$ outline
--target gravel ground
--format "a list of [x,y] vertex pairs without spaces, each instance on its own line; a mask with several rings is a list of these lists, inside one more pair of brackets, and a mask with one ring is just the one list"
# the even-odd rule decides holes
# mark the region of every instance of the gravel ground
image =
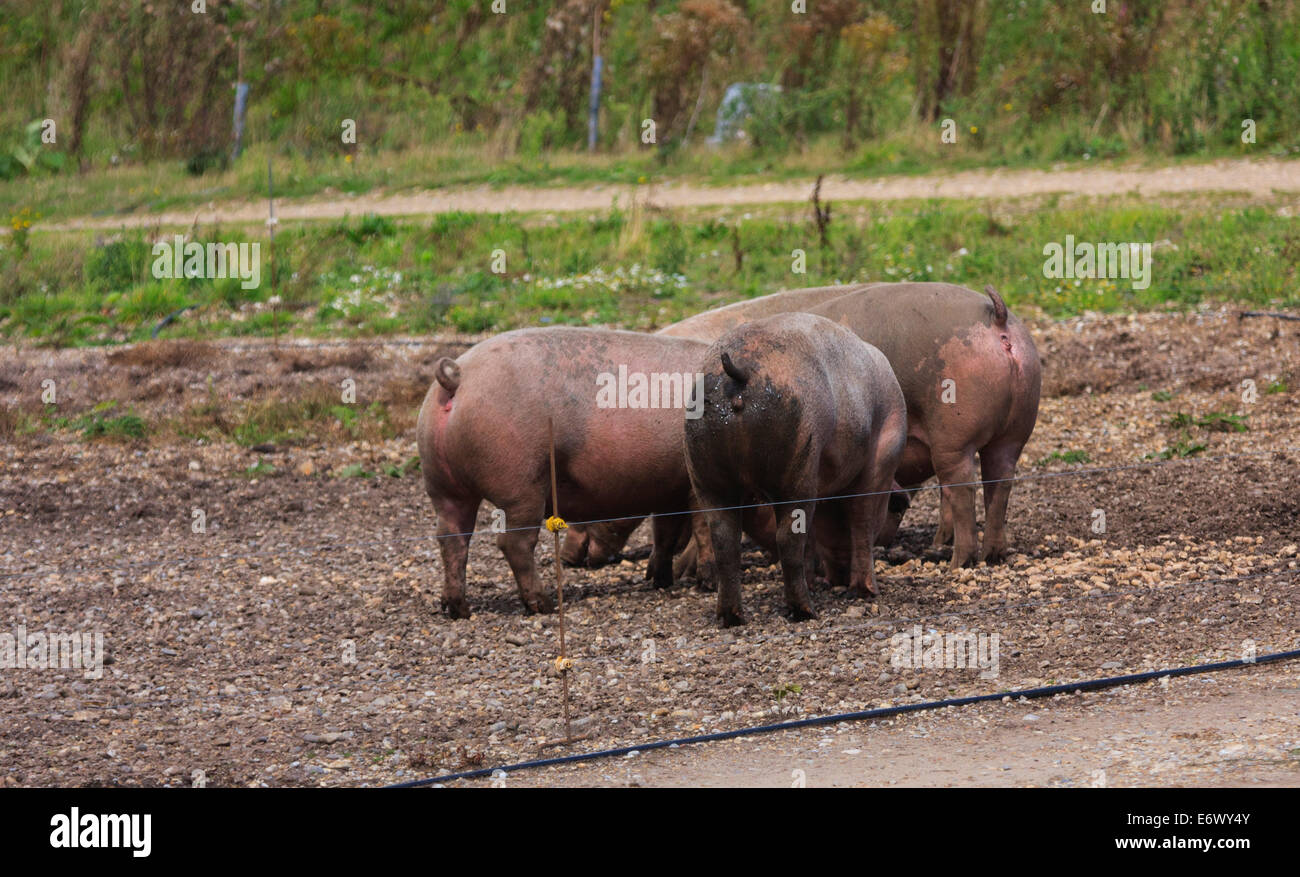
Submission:
[[[573,731],[588,738],[565,749],[540,747],[562,735],[556,618],[524,616],[504,560],[482,535],[471,546],[471,619],[453,622],[435,613],[441,577],[430,506],[417,477],[340,477],[350,465],[377,471],[414,454],[410,425],[437,356],[462,349],[453,338],[427,345],[275,349],[258,341],[220,344],[175,355],[8,349],[0,355],[0,398],[10,411],[38,411],[42,380],[57,382],[60,411],[74,414],[113,398],[154,423],[216,398],[227,404],[309,392],[354,377],[360,405],[381,397],[394,409],[395,438],[301,440],[255,451],[226,442],[198,443],[163,430],[143,441],[88,441],[72,431],[12,433],[0,450],[0,630],[102,631],[108,663],[98,680],[74,670],[0,670],[0,785],[53,785],[375,785],[450,771],[819,714],[1133,672],[1296,647],[1298,444],[1296,326],[1209,310],[1189,315],[1094,316],[1032,324],[1045,360],[1045,396],[1038,428],[1023,458],[1010,514],[1015,552],[1007,565],[950,572],[929,544],[937,514],[933,489],[920,492],[897,544],[877,560],[882,597],[872,605],[827,588],[814,593],[820,619],[793,625],[780,615],[779,569],[757,549],[746,552],[744,593],[751,623],[723,632],[712,621],[713,596],[686,585],[656,592],[644,582],[647,528],[635,535],[624,561],[601,570],[566,570]],[[890,637],[915,625],[942,633],[997,634],[1001,645],[996,679],[972,669],[906,669],[890,663]],[[1146,460],[1184,438],[1169,419],[1217,411],[1247,415],[1245,433],[1191,425],[1186,438],[1208,446],[1192,459]],[[1135,755],[1120,774],[1126,782],[1197,782],[1200,775],[1181,762],[1163,770]],[[1185,697],[1219,684],[1230,695],[1243,673],[1210,683],[1175,682]],[[877,730],[862,724],[844,732],[875,748]],[[549,540],[541,540],[539,565],[551,577]],[[1113,701],[1100,694],[1085,699],[1095,715]],[[275,465],[274,475],[247,473],[259,458]],[[1256,381],[1258,399],[1243,402],[1243,380]],[[191,531],[196,507],[206,515],[206,533]],[[1085,464],[1061,461],[1066,452],[1087,453]],[[1013,765],[1021,755],[1009,741],[1004,758]],[[604,782],[599,769],[574,782]],[[801,746],[828,734],[812,728]],[[1019,783],[1050,781],[1027,773]]]

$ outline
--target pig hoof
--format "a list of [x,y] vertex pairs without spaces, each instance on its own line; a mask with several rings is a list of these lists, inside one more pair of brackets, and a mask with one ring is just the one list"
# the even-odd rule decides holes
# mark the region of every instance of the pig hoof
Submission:
[[554,603],[549,597],[541,596],[525,601],[525,606],[530,614],[550,614],[554,612]]
[[702,579],[696,582],[696,589],[701,592],[706,593],[714,593],[717,589],[716,584],[712,581]]
[[874,600],[878,595],[878,591],[873,590],[864,585],[855,585],[849,589],[848,593],[851,598],[859,599]]
[[441,604],[442,611],[448,616],[453,619],[466,619],[470,618],[471,614],[467,601],[463,600],[446,600],[444,599]]
[[974,552],[968,552],[958,553],[954,552],[950,565],[950,570],[954,571],[963,568],[975,565],[975,556]]
[[734,611],[728,610],[719,610],[718,615],[721,627],[726,628],[744,625],[748,622],[739,610]]
[[816,619],[819,615],[809,606],[806,605],[802,606],[787,606],[787,616],[790,621],[794,622],[798,622]]
[[650,577],[654,588],[662,590],[671,588],[674,584],[674,578],[670,575],[658,574]]
[[989,565],[998,565],[1006,561],[1007,557],[1007,551],[1005,547],[1000,548],[991,548],[985,550],[983,558],[984,562]]

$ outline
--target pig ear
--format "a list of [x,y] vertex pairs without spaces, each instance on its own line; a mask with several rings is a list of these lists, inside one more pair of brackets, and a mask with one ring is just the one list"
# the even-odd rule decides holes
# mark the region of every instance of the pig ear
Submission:
[[446,389],[449,393],[453,393],[458,389],[461,377],[461,371],[459,365],[453,360],[447,357],[443,357],[435,364],[435,377],[438,383]]

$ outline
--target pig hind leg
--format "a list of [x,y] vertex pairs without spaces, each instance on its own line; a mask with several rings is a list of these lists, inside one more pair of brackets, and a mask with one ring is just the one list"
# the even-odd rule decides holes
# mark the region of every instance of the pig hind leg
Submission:
[[879,593],[874,574],[874,558],[873,549],[879,533],[890,526],[889,504],[895,483],[892,476],[892,468],[887,461],[881,461],[859,482],[858,489],[863,495],[849,498],[849,537],[851,546],[850,575],[850,595],[857,597],[873,597]]
[[985,510],[985,527],[982,557],[986,563],[995,564],[1005,560],[1007,551],[1006,521],[1009,497],[1012,489],[1017,460],[1023,447],[1023,443],[1009,443],[988,446],[980,451],[980,459]]
[[699,510],[709,508],[708,504],[701,502],[694,493],[692,499],[692,508],[696,510],[691,519],[692,539],[687,551],[683,553],[684,563],[693,562],[688,556],[694,550],[693,560],[698,589],[706,592],[717,591],[718,575],[717,561],[709,525],[708,512]]
[[543,591],[536,572],[535,551],[540,528],[535,525],[542,519],[544,509],[540,502],[534,505],[516,505],[506,509],[507,531],[498,535],[498,543],[516,580],[521,600],[528,611],[534,613],[549,613],[553,611],[553,602]]
[[953,544],[951,568],[956,569],[974,562],[979,549],[975,504],[976,478],[975,454],[973,449],[960,449],[955,451],[934,452],[935,470],[941,484],[941,518],[940,531],[936,535],[936,544],[943,544],[938,541],[944,530],[943,518],[946,514],[950,516]]
[[465,594],[468,551],[481,500],[477,498],[467,500],[444,497],[434,497],[433,501],[437,517],[437,536],[443,563],[444,580],[441,602],[442,610],[452,618],[461,619],[470,617],[470,611]]
[[[742,511],[733,507],[737,504],[735,497],[705,494],[697,491],[697,507],[707,509],[699,514],[705,522],[707,530],[707,552],[712,557],[718,594],[717,616],[723,628],[745,624],[740,593],[740,552],[742,532]],[[704,563],[705,542],[700,542],[701,567]]]
[[[815,618],[808,587],[809,547],[812,543],[808,536],[812,524],[816,502],[806,502],[798,504],[775,506],[777,515],[776,536],[784,583],[784,591],[788,614],[792,620],[800,621]],[[799,533],[794,528],[796,511],[804,511]],[[811,496],[815,494],[815,488],[804,495]]]

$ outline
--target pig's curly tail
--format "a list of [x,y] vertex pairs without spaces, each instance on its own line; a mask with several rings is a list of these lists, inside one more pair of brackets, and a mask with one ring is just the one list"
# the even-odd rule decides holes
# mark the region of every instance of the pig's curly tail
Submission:
[[1008,316],[1008,311],[1004,301],[1000,295],[991,284],[985,286],[985,292],[991,299],[994,309],[994,320],[996,325],[1006,328]]
[[736,381],[742,385],[747,383],[749,379],[749,375],[744,372],[740,367],[736,365],[727,352],[721,352],[721,361],[724,372]]
[[461,371],[459,365],[452,359],[448,357],[441,357],[435,365],[435,377],[438,383],[450,393],[455,393],[459,386],[461,378]]

